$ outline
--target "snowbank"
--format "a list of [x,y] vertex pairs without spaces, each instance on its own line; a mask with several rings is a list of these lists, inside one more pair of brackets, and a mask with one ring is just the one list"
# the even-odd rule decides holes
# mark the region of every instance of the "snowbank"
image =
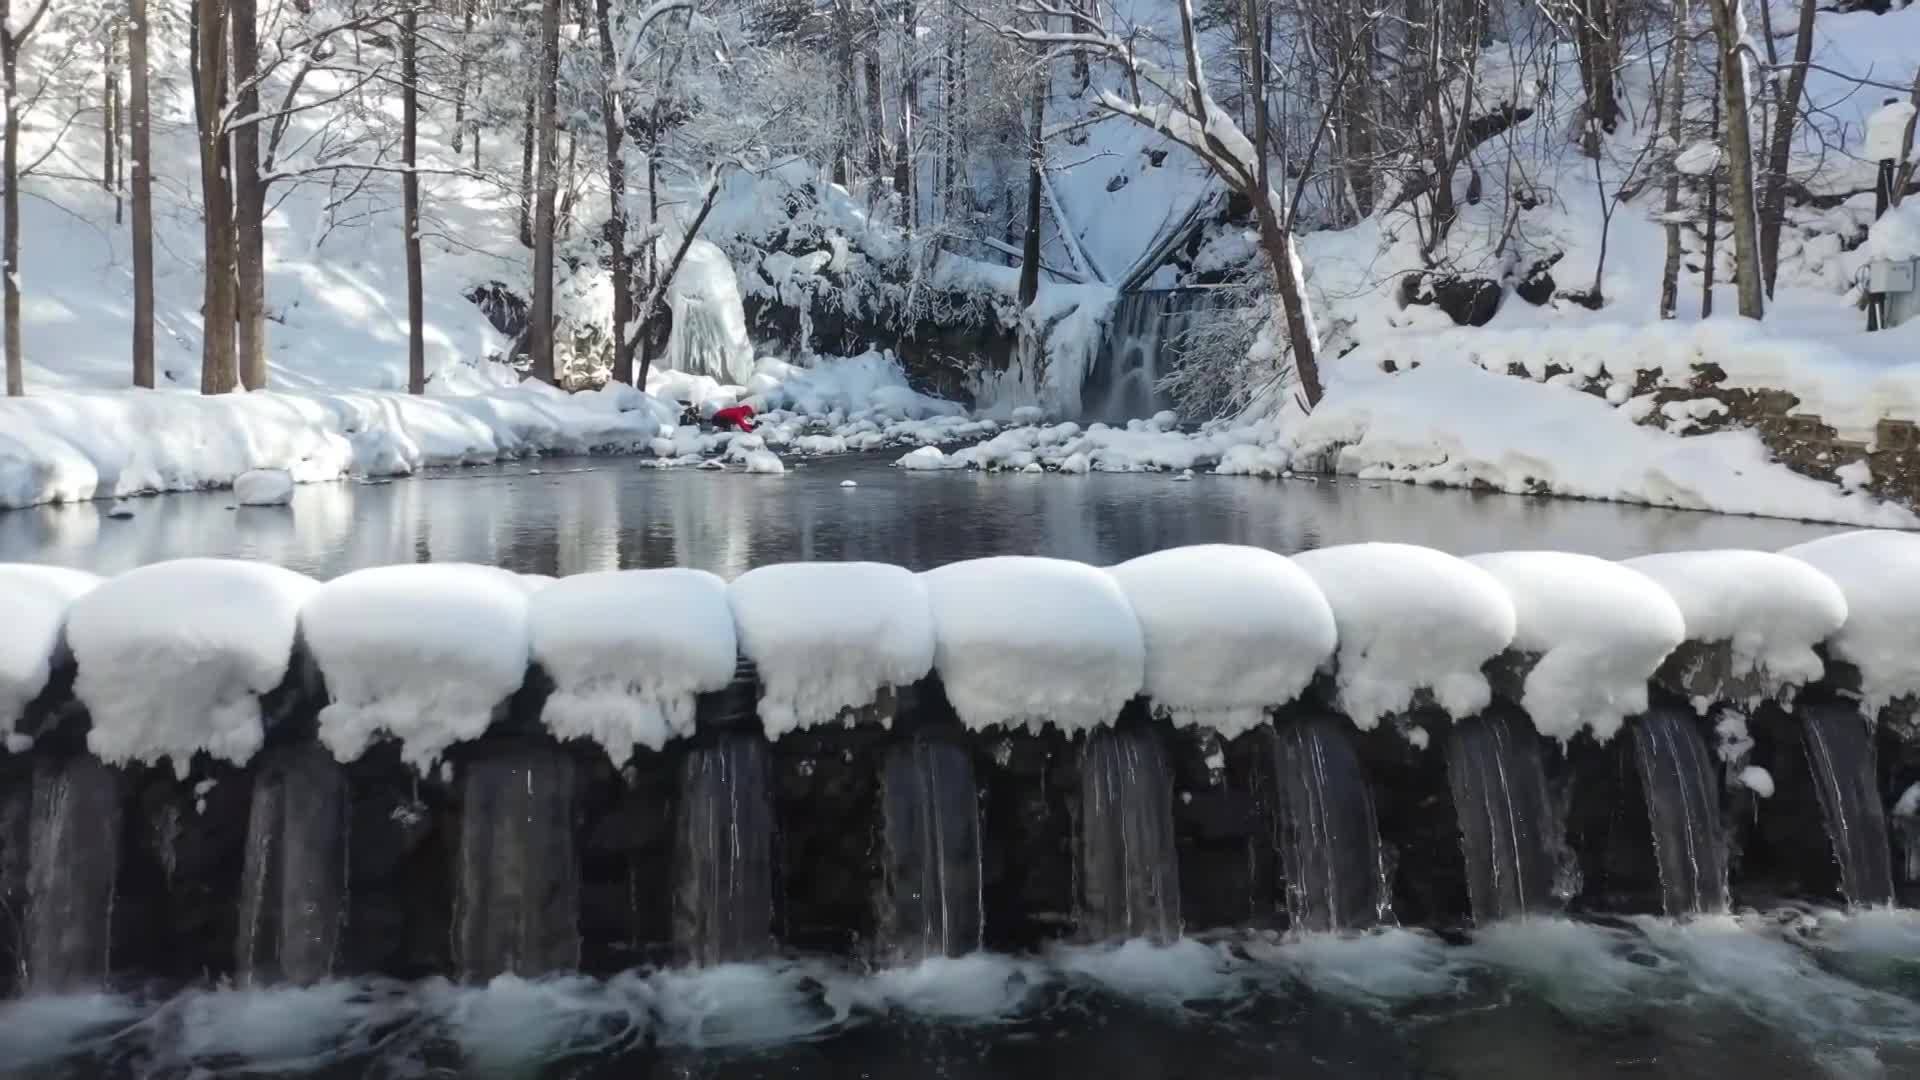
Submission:
[[843,711],[872,705],[883,688],[902,688],[926,676],[934,661],[934,628],[925,587],[916,575],[898,566],[874,563],[794,563],[760,567],[741,576],[727,590],[743,654],[755,664],[762,688],[758,713],[769,738],[840,718]]
[[672,738],[693,734],[696,694],[724,689],[733,680],[738,652],[725,582],[709,572],[685,569],[594,572],[570,577],[534,592],[527,603],[531,656],[555,683],[542,711],[545,724],[560,739],[585,738],[601,743],[617,766],[626,763],[636,743],[658,751]]
[[1336,648],[1334,613],[1311,577],[1285,557],[1265,549],[1224,545],[1207,545],[1166,550],[1134,559],[1111,569],[1138,620],[1146,648],[1144,689],[1157,711],[1179,726],[1207,726],[1231,739],[1263,722],[1267,709],[1295,700]]
[[74,601],[98,585],[101,579],[89,573],[58,567],[29,564],[0,564],[0,595],[6,598],[6,618],[0,621],[0,743],[13,732],[26,707],[43,691],[50,677],[53,664],[62,645],[68,610]]
[[1827,537],[1783,550],[1782,554],[1807,563],[1833,581],[1845,597],[1846,621],[1826,642],[1831,657],[1854,665],[1860,673],[1862,695],[1870,711],[1876,712],[1896,698],[1920,694],[1920,598],[1920,535],[1881,531],[1859,531]]
[[1318,549],[1293,556],[1293,561],[1313,578],[1331,607],[1339,635],[1335,674],[1338,706],[1363,730],[1373,729],[1383,717],[1410,709],[1418,691],[1429,690],[1439,706],[1456,719],[1477,713],[1490,703],[1491,691],[1481,665],[1507,648],[1517,632],[1514,603],[1495,578],[1468,562],[1421,546],[1387,543],[1366,543]]
[[628,388],[572,395],[530,384],[478,393],[417,396],[384,392],[238,393],[207,397],[179,390],[54,392],[0,401],[0,507],[229,486],[253,470],[281,470],[300,483],[337,479],[346,474],[405,475],[427,466],[485,463],[537,453],[634,452],[645,448],[660,428],[652,401]]
[[1730,645],[1732,679],[1753,681],[1753,692],[1760,698],[1776,696],[1782,689],[1815,681],[1824,675],[1824,666],[1815,649],[1843,626],[1848,612],[1846,597],[1832,580],[1802,561],[1773,553],[1741,550],[1715,550],[1655,554],[1628,560],[1623,564],[1653,579],[1674,599],[1684,619],[1688,641]]
[[256,506],[284,505],[290,502],[294,493],[295,482],[291,474],[283,470],[273,469],[260,469],[246,472],[235,478],[233,488],[238,504]]
[[1082,563],[1023,556],[1006,556],[953,563],[924,573],[936,637],[935,663],[949,699],[965,726],[977,730],[999,725],[1023,725],[1035,732],[1050,722],[1068,733],[1113,723],[1122,707],[1144,688],[1145,647],[1141,629],[1115,577]]
[[342,762],[358,759],[378,734],[401,740],[403,759],[423,771],[453,744],[479,737],[491,723],[495,708],[522,686],[530,656],[528,585],[518,575],[492,567],[455,563],[376,567],[351,573],[324,584],[301,612],[301,626],[307,643],[324,676],[331,701],[320,713],[320,739]]
[[1541,733],[1567,743],[1585,726],[1602,742],[1612,738],[1626,718],[1648,708],[1648,682],[1663,661],[1685,639],[1685,623],[1679,606],[1653,579],[1619,564],[1589,556],[1557,552],[1510,552],[1470,557],[1467,561],[1491,575],[1511,596],[1516,617],[1512,651],[1537,656],[1525,676],[1521,704]]
[[76,600],[68,614],[67,634],[78,668],[74,693],[90,713],[89,748],[110,764],[171,758],[176,772],[184,779],[196,751],[237,764],[246,763],[264,741],[259,696],[277,688],[286,677],[302,605],[321,587],[313,579],[268,564],[214,559],[187,559],[147,565],[108,580]]

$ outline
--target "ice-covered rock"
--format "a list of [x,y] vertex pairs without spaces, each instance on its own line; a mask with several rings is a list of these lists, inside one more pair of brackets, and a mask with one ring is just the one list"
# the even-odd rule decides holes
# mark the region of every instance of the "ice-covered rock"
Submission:
[[1875,712],[1897,698],[1920,694],[1920,619],[1914,616],[1920,609],[1920,535],[1893,531],[1867,530],[1837,534],[1785,549],[1782,554],[1807,563],[1833,581],[1845,598],[1847,620],[1827,641],[1830,656],[1853,665],[1860,672],[1861,692],[1870,710]]
[[1081,563],[1035,557],[1005,556],[949,564],[924,573],[936,637],[935,663],[949,699],[965,726],[977,730],[999,725],[1024,725],[1035,731],[1049,723],[1069,732],[1110,724],[1144,685],[1145,647],[1140,627],[1116,579],[1109,573]]
[[1287,558],[1266,549],[1226,545],[1204,545],[1166,550],[1135,558],[1111,569],[1138,620],[1146,648],[1145,690],[1158,712],[1180,726],[1206,726],[1231,739],[1263,722],[1267,710],[1296,699],[1337,646],[1333,612],[1310,576]]
[[925,587],[917,576],[901,567],[876,563],[783,563],[751,570],[734,581],[728,591],[743,655],[755,663],[762,689],[758,712],[768,737],[836,720],[844,711],[873,705],[882,689],[906,687],[928,674],[934,659],[934,631]]
[[495,709],[523,683],[530,656],[528,584],[509,571],[471,564],[435,563],[368,568],[335,579],[318,590],[300,613],[305,641],[322,671],[332,701],[320,712],[320,739],[342,762],[358,759],[378,735],[400,739],[403,759],[424,771],[451,745],[479,737],[491,722]]
[[1537,658],[1526,671],[1521,703],[1540,732],[1566,743],[1585,727],[1603,742],[1617,733],[1625,719],[1648,708],[1648,681],[1673,649],[1685,639],[1685,623],[1677,603],[1655,580],[1623,565],[1586,555],[1557,552],[1508,552],[1469,557],[1468,562],[1492,575],[1511,596],[1516,616],[1513,651]]
[[1745,550],[1713,550],[1654,554],[1628,560],[1623,564],[1653,579],[1674,599],[1684,618],[1687,641],[1711,644],[1726,643],[1731,652],[1730,679],[1751,682],[1754,692],[1763,697],[1822,678],[1824,666],[1814,648],[1840,629],[1847,617],[1847,601],[1837,584],[1805,562],[1779,554]]
[[904,455],[895,462],[896,467],[912,471],[933,471],[966,467],[966,460],[950,457],[936,446],[923,446]]
[[283,470],[271,469],[257,469],[242,473],[235,479],[233,487],[236,500],[240,505],[255,506],[284,505],[290,503],[294,494],[295,482],[291,474]]
[[625,764],[636,744],[658,751],[672,738],[692,735],[697,694],[722,690],[733,680],[738,650],[726,584],[714,574],[688,568],[589,573],[569,577],[531,595],[527,616],[532,657],[555,683],[543,709],[543,723],[559,738],[587,738],[602,744],[616,765]]
[[1383,717],[1410,709],[1418,691],[1430,691],[1437,704],[1455,719],[1471,715],[1488,706],[1492,694],[1481,665],[1507,648],[1515,634],[1516,616],[1512,600],[1493,576],[1463,560],[1424,547],[1391,543],[1367,543],[1324,548],[1295,555],[1292,559],[1315,580],[1331,608],[1339,632],[1335,679],[1338,706],[1363,730],[1375,727]]
[[5,618],[0,620],[0,736],[11,734],[27,706],[46,688],[54,663],[64,645],[64,629],[69,609],[75,600],[99,585],[101,579],[88,572],[38,564],[0,564],[0,596],[5,597]]
[[67,635],[77,666],[75,692],[90,714],[89,748],[111,763],[169,759],[183,778],[196,751],[237,764],[246,762],[264,742],[260,696],[278,687],[286,677],[302,605],[321,587],[312,578],[264,563],[210,559],[186,559],[147,565],[105,581],[76,600],[68,612]]

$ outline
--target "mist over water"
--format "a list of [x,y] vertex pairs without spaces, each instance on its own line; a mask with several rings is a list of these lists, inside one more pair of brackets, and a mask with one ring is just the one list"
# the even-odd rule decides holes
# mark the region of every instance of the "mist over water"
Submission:
[[164,1078],[246,1077],[955,1076],[965,1077],[1640,1076],[1898,1077],[1920,1075],[1920,914],[1886,910],[1855,914],[1800,910],[1676,921],[1648,917],[1601,925],[1549,917],[1501,923],[1454,944],[1428,932],[1391,928],[1356,935],[1246,936],[1054,948],[1030,957],[978,954],[869,973],[808,959],[626,973],[609,979],[500,977],[480,986],[347,979],[303,989],[139,991],[28,999],[0,1006],[0,1070],[9,1075]]

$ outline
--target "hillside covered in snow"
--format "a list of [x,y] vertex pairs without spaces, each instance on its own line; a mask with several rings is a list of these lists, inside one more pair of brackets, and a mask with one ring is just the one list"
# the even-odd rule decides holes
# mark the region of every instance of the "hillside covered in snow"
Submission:
[[[1901,526],[1920,486],[1905,440],[1920,412],[1920,327],[1904,294],[1874,292],[1875,266],[1911,265],[1920,7],[1760,0],[1464,5],[1393,12],[1346,1],[989,0],[959,5],[810,0],[671,0],[515,7],[475,0],[435,7],[227,0],[185,12],[68,2],[13,14],[21,61],[9,123],[9,369],[25,397],[0,403],[0,506],[220,484],[259,467],[313,480],[558,451],[637,451],[665,464],[749,464],[754,455],[941,445],[915,462],[1059,470],[1211,467],[1258,476],[1324,468],[1384,478]],[[684,422],[741,401],[778,415],[761,437],[715,435]],[[134,393],[137,331],[151,319],[153,392]]]

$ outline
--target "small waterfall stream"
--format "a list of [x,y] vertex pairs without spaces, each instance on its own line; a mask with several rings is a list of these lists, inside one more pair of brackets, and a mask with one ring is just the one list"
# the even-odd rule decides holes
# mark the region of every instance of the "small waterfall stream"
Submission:
[[1513,711],[1499,710],[1453,723],[1447,737],[1447,770],[1465,858],[1471,905],[1475,922],[1481,925],[1551,908],[1555,872],[1553,850],[1557,820],[1548,796],[1538,737],[1528,718]]
[[749,960],[765,955],[771,945],[773,910],[773,822],[770,757],[767,742],[757,734],[721,732],[708,744],[691,748],[681,771],[679,826],[676,842],[673,929],[675,948],[685,961],[702,966]]
[[1082,757],[1080,820],[1076,829],[1079,915],[1082,934],[1093,940],[1145,937],[1158,942],[1173,941],[1181,932],[1180,902],[1172,812],[1172,776],[1164,747],[1151,729],[1098,729],[1087,738]]
[[108,975],[116,881],[119,869],[123,815],[121,774],[87,753],[44,760],[37,766],[33,782],[24,949],[26,983],[31,992],[54,993],[98,987]]
[[1717,765],[1694,718],[1684,709],[1661,705],[1631,723],[1635,760],[1645,795],[1659,871],[1664,912],[1671,916],[1724,912],[1728,905],[1726,860],[1720,820]]
[[1894,897],[1888,828],[1877,780],[1877,757],[1873,727],[1853,706],[1819,705],[1797,709],[1808,762],[1841,876],[1841,888],[1848,903],[1858,906],[1889,905]]
[[454,901],[454,963],[462,979],[480,981],[508,973],[530,976],[578,967],[580,946],[578,926],[579,872],[574,850],[573,805],[576,772],[572,759],[554,745],[531,739],[504,740],[463,765]]
[[1183,289],[1179,290],[1140,290],[1122,294],[1115,303],[1111,320],[1081,390],[1081,419],[1119,425],[1130,419],[1149,417],[1170,406],[1165,396],[1155,388],[1159,379],[1171,369],[1174,353],[1199,314],[1207,311],[1213,290]]
[[983,919],[979,804],[971,756],[964,744],[918,735],[888,750],[882,780],[884,846],[879,921],[882,949],[892,962],[909,963],[932,957],[953,957],[973,952],[981,947]]
[[254,775],[241,888],[239,938],[235,949],[240,982],[258,986],[280,982],[308,985],[332,975],[346,913],[349,794],[345,774],[328,751],[314,742],[269,749],[262,757]]
[[1279,799],[1278,844],[1286,877],[1286,901],[1293,924],[1300,929],[1320,932],[1371,926],[1383,920],[1387,903],[1383,880],[1380,844],[1371,790],[1346,731],[1352,725],[1332,717],[1314,716],[1279,724],[1275,733],[1274,750]]

